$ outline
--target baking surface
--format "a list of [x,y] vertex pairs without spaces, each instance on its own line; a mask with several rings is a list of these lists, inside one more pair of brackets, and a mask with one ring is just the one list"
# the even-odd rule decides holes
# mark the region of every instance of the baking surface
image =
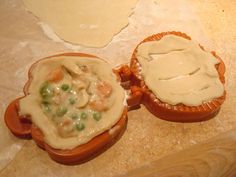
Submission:
[[[0,106],[0,131],[1,135],[0,146],[0,176],[15,176],[19,177],[42,176],[114,176],[123,174],[140,166],[147,162],[159,159],[167,155],[178,151],[208,139],[236,127],[236,111],[235,107],[236,103],[236,60],[236,44],[236,2],[229,0],[211,0],[207,1],[199,0],[139,0],[133,14],[130,18],[130,25],[113,38],[111,43],[102,49],[87,48],[79,46],[74,46],[60,42],[56,42],[49,38],[44,33],[40,26],[37,18],[25,11],[21,1],[13,0],[1,0],[0,7],[0,22],[1,26],[0,33],[0,87],[0,95],[1,99]],[[164,31],[171,31],[173,30],[182,31],[189,35],[195,40],[202,44],[208,50],[215,50],[219,56],[223,59],[226,65],[226,85],[227,97],[219,114],[213,119],[206,122],[186,124],[166,122],[156,118],[152,115],[143,107],[141,109],[129,112],[129,120],[127,129],[122,138],[114,145],[104,153],[92,160],[82,165],[70,166],[61,165],[51,160],[47,154],[42,149],[38,148],[32,140],[21,140],[16,138],[9,132],[4,123],[3,118],[4,112],[9,102],[15,98],[23,95],[22,89],[24,84],[27,79],[27,72],[30,65],[39,59],[48,56],[59,53],[75,51],[94,54],[107,60],[114,66],[123,63],[127,63],[135,46],[142,40],[149,35]]]

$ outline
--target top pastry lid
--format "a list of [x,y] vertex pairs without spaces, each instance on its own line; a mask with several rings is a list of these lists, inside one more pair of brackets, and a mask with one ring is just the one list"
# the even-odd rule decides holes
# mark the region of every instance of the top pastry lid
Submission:
[[157,116],[166,120],[186,122],[206,120],[216,113],[219,109],[225,98],[224,81],[224,77],[225,67],[223,61],[213,52],[207,52],[196,42],[192,41],[190,37],[183,33],[177,32],[163,32],[149,37],[144,40],[138,45],[133,54],[131,61],[131,70],[133,74],[132,85],[138,87],[146,93],[144,98],[142,99],[147,108]]

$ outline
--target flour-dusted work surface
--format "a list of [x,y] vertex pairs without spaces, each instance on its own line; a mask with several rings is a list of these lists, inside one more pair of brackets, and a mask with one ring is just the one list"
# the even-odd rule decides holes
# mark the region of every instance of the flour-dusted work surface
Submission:
[[[104,48],[91,48],[69,44],[49,36],[41,29],[39,20],[26,11],[21,1],[13,0],[2,0],[0,4],[0,22],[1,26],[0,33],[0,87],[1,100],[0,105],[0,131],[1,135],[0,146],[0,176],[6,177],[16,176],[20,177],[43,176],[111,176],[124,175],[150,162],[158,160],[174,153],[205,141],[215,136],[223,133],[236,127],[236,111],[235,107],[236,103],[236,64],[235,60],[236,42],[236,3],[230,0],[203,1],[171,0],[139,0],[132,14],[129,19],[129,25],[119,33],[113,37],[112,41]],[[146,37],[152,34],[164,31],[172,31],[174,30],[184,32],[200,43],[208,50],[215,50],[219,56],[223,59],[226,65],[226,85],[227,97],[219,113],[215,118],[205,122],[185,124],[168,122],[156,118],[142,106],[141,109],[132,111],[128,113],[129,118],[127,130],[119,141],[104,153],[92,160],[81,165],[69,166],[61,165],[50,159],[46,152],[36,146],[33,141],[21,140],[14,137],[6,127],[3,119],[5,110],[8,103],[15,98],[23,95],[22,89],[24,84],[27,79],[27,73],[30,65],[39,59],[48,56],[59,53],[75,51],[79,52],[90,53],[106,59],[113,66],[129,62],[132,53],[137,44]],[[231,141],[236,140],[231,137]]]

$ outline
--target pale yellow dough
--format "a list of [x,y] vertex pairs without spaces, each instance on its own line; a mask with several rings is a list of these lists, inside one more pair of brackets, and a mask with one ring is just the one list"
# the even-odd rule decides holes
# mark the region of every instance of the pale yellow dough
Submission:
[[[29,94],[24,98],[20,100],[20,115],[30,115],[33,123],[43,131],[44,137],[45,142],[51,146],[58,149],[71,149],[79,145],[86,143],[96,136],[111,128],[120,119],[123,112],[124,106],[123,102],[125,98],[125,94],[123,89],[117,81],[117,77],[113,72],[111,66],[103,60],[95,58],[78,57],[72,56],[63,56],[59,57],[55,57],[41,61],[37,65],[32,72],[33,78],[30,85],[29,90]],[[87,128],[82,131],[75,137],[62,138],[57,132],[57,128],[50,119],[50,118],[45,115],[40,106],[41,101],[39,91],[41,84],[45,82],[45,78],[50,71],[62,65],[62,63],[75,64],[79,64],[86,65],[92,68],[92,72],[96,74],[99,78],[111,84],[113,89],[111,97],[114,97],[114,102],[111,108],[106,111],[102,113],[102,119],[97,122],[89,118],[86,127]]]
[[128,17],[132,14],[132,10],[135,6],[138,0],[91,0],[93,1],[85,0],[69,0],[65,1],[53,0],[23,0],[24,3],[27,9],[37,16],[41,20],[49,25],[58,36],[64,40],[76,44],[80,44],[85,46],[94,47],[102,47],[108,44],[112,39],[114,35],[118,33],[123,28],[128,25]]
[[148,42],[141,44],[138,48],[137,57],[142,67],[142,75],[145,81],[145,83],[161,101],[174,105],[181,103],[190,106],[197,106],[202,104],[202,103],[218,97],[222,96],[224,91],[224,87],[219,78],[215,65],[219,63],[219,60],[214,57],[210,52],[206,52],[201,49],[197,43],[174,35],[166,35],[161,40]]

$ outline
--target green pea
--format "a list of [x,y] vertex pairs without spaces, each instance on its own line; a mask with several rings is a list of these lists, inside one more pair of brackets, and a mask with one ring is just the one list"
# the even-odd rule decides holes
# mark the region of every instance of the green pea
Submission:
[[82,112],[80,116],[82,120],[83,119],[86,119],[87,117],[88,116],[86,112]]
[[51,112],[51,108],[49,104],[42,104],[42,106],[43,112],[47,112],[45,113]]
[[52,97],[54,94],[53,89],[49,83],[48,82],[44,82],[46,83],[43,83],[40,89],[40,94],[42,98],[46,99]]
[[42,99],[42,104],[50,104],[51,103],[50,99]]
[[99,112],[94,112],[93,114],[93,118],[97,121],[99,121],[101,118],[101,113]]
[[85,125],[84,124],[80,122],[81,123],[76,124],[76,129],[79,131],[81,131],[85,129]]
[[69,116],[73,119],[78,119],[78,117],[79,117],[77,113],[73,113]]
[[71,105],[75,104],[76,100],[76,98],[69,98],[69,102]]
[[68,108],[63,107],[59,107],[56,111],[56,115],[59,117],[61,117],[66,114],[68,110],[66,109]]
[[63,84],[62,83],[61,88],[63,91],[66,91],[71,87],[67,84]]

